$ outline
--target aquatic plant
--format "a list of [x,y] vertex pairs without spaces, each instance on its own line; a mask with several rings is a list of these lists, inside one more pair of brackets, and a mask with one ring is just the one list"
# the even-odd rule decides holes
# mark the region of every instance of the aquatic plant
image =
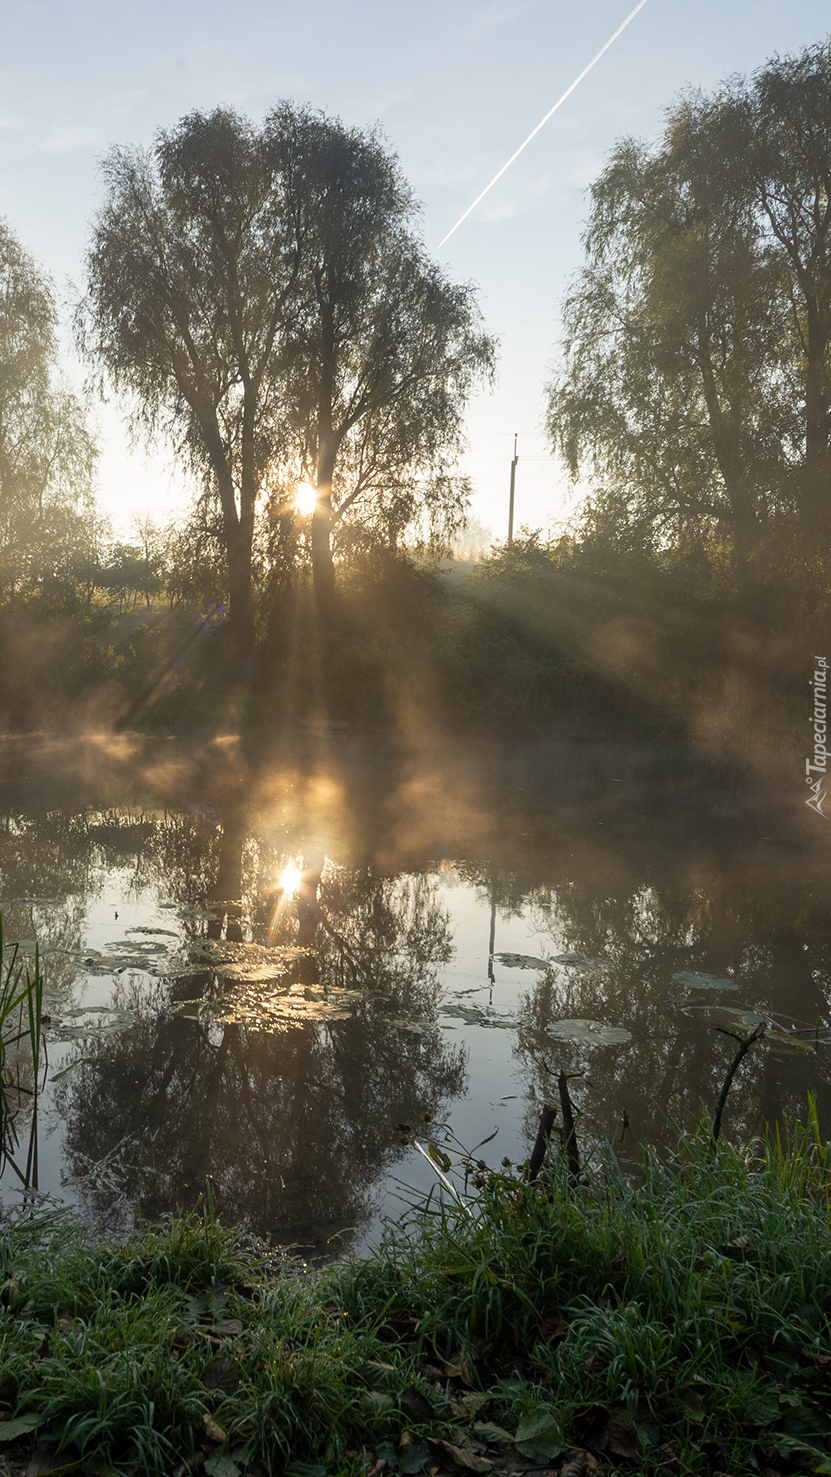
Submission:
[[[16,943],[6,946],[3,934],[3,918],[0,912],[0,1168],[9,1163],[27,1187],[36,1178],[37,1138],[37,1094],[41,1058],[43,986],[39,954],[36,946],[32,973],[24,958],[20,957],[20,946]],[[32,1099],[32,1123],[25,1169],[21,1170],[12,1157],[18,1145],[16,1121],[26,1097]],[[20,1053],[21,1047],[28,1054],[31,1065],[31,1088],[20,1080]]]

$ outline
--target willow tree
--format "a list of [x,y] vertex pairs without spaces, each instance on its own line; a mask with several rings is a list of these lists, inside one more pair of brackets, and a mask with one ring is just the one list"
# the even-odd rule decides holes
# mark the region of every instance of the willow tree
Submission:
[[287,332],[298,312],[297,289],[300,247],[297,213],[298,163],[291,126],[266,136],[230,110],[218,109],[210,114],[192,113],[170,132],[159,134],[153,152],[116,148],[103,164],[108,198],[97,219],[88,258],[88,295],[79,316],[79,337],[87,355],[102,366],[116,389],[131,397],[133,424],[151,436],[166,436],[219,504],[229,597],[229,617],[234,654],[244,660],[253,647],[252,548],[257,500],[273,453],[277,429],[277,407],[285,373]]
[[[408,227],[414,208],[395,161],[376,138],[284,103],[258,128],[229,110],[190,114],[170,133],[160,133],[152,153],[117,148],[104,163],[108,197],[95,225],[88,261],[88,294],[79,318],[81,345],[119,390],[131,395],[135,427],[168,437],[220,505],[234,652],[243,658],[253,645],[252,550],[258,497],[284,470],[310,465],[319,492],[312,533],[315,579],[323,611],[331,610],[333,571],[330,538],[333,496],[339,517],[375,492],[430,470],[434,485],[448,493],[447,460],[458,444],[464,400],[479,369],[489,370],[493,346],[480,331],[470,289],[451,286],[426,259]],[[350,469],[349,492],[334,490],[337,464]]]
[[[483,330],[472,287],[453,283],[425,253],[415,229],[416,209],[396,160],[376,134],[355,130],[308,112],[299,120],[304,188],[300,206],[303,244],[300,275],[302,310],[296,321],[285,407],[292,451],[317,491],[310,538],[318,609],[329,616],[334,593],[333,538],[350,527],[354,535],[394,543],[407,526],[422,518],[453,531],[463,511],[464,487],[452,474],[462,441],[462,418],[472,388],[492,376],[496,346]],[[279,137],[293,113],[283,107],[266,124]]]
[[549,392],[549,433],[575,475],[590,475],[598,489],[594,516],[637,522],[655,545],[715,537],[731,548],[740,571],[774,528],[830,524],[829,478],[831,298],[831,48],[826,45],[765,67],[749,82],[733,82],[711,97],[689,94],[670,111],[664,135],[652,149],[630,140],[619,144],[592,191],[585,265],[566,302],[564,368]]
[[72,577],[72,564],[79,565],[94,540],[92,494],[95,449],[79,399],[60,379],[57,366],[57,315],[51,283],[23,249],[7,226],[0,220],[0,583],[5,596],[22,587],[40,587],[51,578]]

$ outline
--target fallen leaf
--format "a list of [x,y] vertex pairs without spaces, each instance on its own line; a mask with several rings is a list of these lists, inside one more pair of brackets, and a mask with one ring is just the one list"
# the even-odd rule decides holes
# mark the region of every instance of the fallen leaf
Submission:
[[615,1455],[631,1459],[636,1458],[639,1452],[639,1443],[637,1434],[633,1427],[614,1419],[610,1419],[607,1425],[608,1449]]
[[208,1366],[203,1377],[203,1382],[206,1388],[230,1392],[236,1390],[240,1382],[240,1368],[236,1360],[225,1357],[217,1357],[212,1360]]
[[481,1440],[490,1445],[498,1447],[511,1444],[514,1438],[505,1430],[492,1422],[476,1422],[473,1427],[474,1434]]
[[223,1450],[217,1450],[209,1455],[204,1462],[204,1470],[211,1477],[240,1477],[241,1468],[231,1455]]
[[220,1338],[237,1336],[242,1332],[243,1324],[238,1318],[229,1318],[218,1322],[211,1326],[209,1332]]
[[68,1473],[77,1466],[77,1460],[64,1453],[59,1453],[58,1446],[38,1448],[33,1455],[26,1469],[26,1477],[44,1477],[48,1474]]
[[37,1413],[28,1412],[8,1421],[0,1422],[0,1442],[16,1440],[20,1435],[27,1434],[34,1430],[40,1422],[41,1418]]
[[227,1440],[227,1433],[213,1418],[207,1411],[203,1416],[203,1423],[206,1434],[209,1440],[217,1444],[221,1444]]
[[473,1452],[441,1439],[431,1439],[430,1445],[435,1454],[439,1453],[448,1459],[454,1465],[475,1474],[487,1474],[492,1472],[493,1464],[485,1458],[476,1456]]
[[533,1462],[547,1462],[562,1451],[564,1443],[561,1429],[552,1411],[542,1408],[523,1417],[520,1421],[514,1438],[517,1451],[524,1457]]
[[559,1469],[559,1477],[587,1477],[594,1471],[598,1470],[598,1465],[590,1452],[578,1452]]
[[412,1385],[408,1385],[401,1394],[400,1403],[419,1424],[426,1424],[435,1419],[435,1411],[430,1401]]

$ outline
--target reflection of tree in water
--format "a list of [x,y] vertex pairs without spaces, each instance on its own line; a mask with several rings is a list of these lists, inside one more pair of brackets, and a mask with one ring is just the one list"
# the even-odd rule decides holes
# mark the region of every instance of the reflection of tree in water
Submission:
[[[573,1092],[599,1131],[612,1133],[624,1107],[638,1139],[671,1142],[675,1131],[668,1119],[689,1128],[697,1121],[703,1103],[711,1114],[735,1045],[700,1015],[686,1016],[678,1004],[719,1003],[772,1012],[811,1026],[818,1020],[831,1024],[831,929],[827,921],[827,900],[816,897],[809,882],[778,889],[763,878],[732,877],[720,858],[694,870],[642,868],[638,877],[611,889],[587,879],[546,887],[530,882],[527,891],[537,931],[550,937],[549,955],[573,953],[587,959],[606,957],[608,969],[556,966],[542,975],[525,997],[516,1053],[529,1078],[528,1133],[534,1133],[542,1103],[556,1097],[553,1072],[587,1068],[587,1082]],[[816,1053],[783,1052],[763,1043],[745,1059],[730,1100],[725,1127],[732,1137],[749,1137],[767,1122],[790,1122],[804,1116],[808,1089],[816,1090],[822,1124],[831,1133],[831,1046],[820,1046]],[[633,1034],[631,1045],[587,1049],[551,1039],[546,1027],[563,1018],[593,1020],[626,1027]],[[737,980],[738,992],[710,993],[687,990],[671,977],[678,971],[700,971]],[[513,908],[518,888],[517,876],[488,878],[489,895]]]
[[[123,1186],[149,1216],[194,1200],[211,1174],[221,1212],[259,1232],[306,1240],[366,1222],[373,1185],[400,1153],[395,1122],[438,1112],[464,1088],[464,1056],[446,1048],[433,1018],[438,991],[436,969],[451,953],[448,918],[437,902],[434,886],[421,877],[395,880],[375,875],[368,867],[353,874],[328,864],[310,878],[278,926],[279,939],[316,945],[315,953],[295,959],[273,987],[283,990],[294,981],[319,984],[322,993],[346,983],[362,993],[349,1019],[315,1020],[311,1004],[308,1019],[279,1032],[257,1029],[246,1023],[171,1015],[162,998],[135,1000],[139,1020],[132,1031],[96,1044],[88,1060],[68,1077],[59,1098],[66,1125],[67,1156],[74,1173],[107,1156],[118,1144]],[[214,889],[223,902],[209,932],[233,941],[241,936],[240,866],[242,831],[226,824]],[[179,992],[232,1004],[237,986],[222,979],[221,971],[180,981]],[[259,932],[264,937],[270,912],[264,905]]]

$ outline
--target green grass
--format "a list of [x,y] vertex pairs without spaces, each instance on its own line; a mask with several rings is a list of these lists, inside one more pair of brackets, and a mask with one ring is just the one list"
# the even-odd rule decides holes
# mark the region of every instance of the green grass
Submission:
[[489,1172],[467,1205],[430,1198],[404,1228],[390,1228],[377,1252],[311,1274],[218,1225],[210,1213],[147,1228],[125,1245],[95,1242],[62,1213],[7,1220],[0,1226],[0,1438],[13,1453],[35,1443],[78,1472],[173,1472],[185,1458],[215,1477],[283,1471],[305,1477],[366,1472],[379,1457],[402,1472],[580,1468],[637,1473],[831,1472],[831,1157],[812,1116],[790,1145],[712,1148],[706,1133],[682,1146],[672,1164],[651,1157],[629,1178],[609,1153],[571,1194],[563,1168],[555,1164],[530,1186],[520,1172]]

